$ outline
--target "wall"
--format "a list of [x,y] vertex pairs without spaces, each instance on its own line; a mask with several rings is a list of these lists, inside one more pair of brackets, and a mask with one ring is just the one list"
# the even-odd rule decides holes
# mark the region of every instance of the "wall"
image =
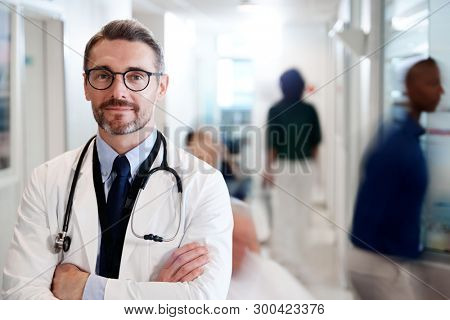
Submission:
[[25,32],[25,43],[26,53],[25,74],[23,86],[24,90],[23,99],[24,138],[27,156],[24,159],[24,175],[29,177],[33,168],[46,161],[47,152],[46,135],[46,96],[45,94],[46,84],[43,80],[44,70],[44,53],[45,55],[44,32],[41,30],[45,28],[44,21],[34,20],[33,24],[27,21],[24,22]]
[[220,116],[220,111],[217,107],[217,101],[216,97],[217,89],[217,62],[219,58],[217,53],[216,42],[216,34],[211,30],[200,25],[197,30],[196,58],[197,70],[196,78],[198,78],[196,92],[197,92],[198,110],[198,123],[207,124],[216,123]]
[[188,128],[195,127],[198,119],[199,109],[197,92],[198,82],[196,53],[195,48],[197,41],[197,36],[196,25],[194,21],[182,16],[166,12],[164,24],[165,33],[164,44],[166,55],[166,71],[169,76],[169,86],[165,106],[167,133],[169,137],[177,146],[184,146],[184,135],[187,129],[182,132],[178,131],[179,127]]

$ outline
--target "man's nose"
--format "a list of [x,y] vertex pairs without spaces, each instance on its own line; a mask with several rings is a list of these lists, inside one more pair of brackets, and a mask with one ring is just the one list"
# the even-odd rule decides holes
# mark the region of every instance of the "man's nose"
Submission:
[[127,94],[128,94],[129,90],[125,85],[125,84],[123,80],[123,76],[120,74],[115,74],[114,76],[114,80],[111,86],[111,91],[112,97],[119,99],[122,98],[126,98]]

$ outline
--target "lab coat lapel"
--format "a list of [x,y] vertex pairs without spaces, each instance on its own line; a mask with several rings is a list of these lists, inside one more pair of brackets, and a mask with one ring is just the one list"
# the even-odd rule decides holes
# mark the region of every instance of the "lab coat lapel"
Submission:
[[95,189],[93,181],[93,173],[92,160],[93,146],[92,144],[86,156],[79,178],[74,198],[74,201],[72,211],[72,217],[74,233],[71,251],[84,251],[86,253],[89,265],[89,272],[93,273],[95,272],[98,248],[99,234],[98,210]]

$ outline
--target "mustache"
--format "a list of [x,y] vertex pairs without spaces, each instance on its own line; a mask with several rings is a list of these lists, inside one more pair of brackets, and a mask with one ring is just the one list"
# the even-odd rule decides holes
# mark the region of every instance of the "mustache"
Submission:
[[139,107],[137,104],[130,102],[126,100],[120,99],[112,98],[100,104],[99,108],[102,109],[103,109],[109,106],[122,106],[131,107],[135,109],[138,109]]

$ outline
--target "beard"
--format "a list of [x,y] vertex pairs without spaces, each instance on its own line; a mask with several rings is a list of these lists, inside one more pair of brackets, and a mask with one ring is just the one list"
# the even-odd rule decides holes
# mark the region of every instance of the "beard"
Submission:
[[[137,104],[124,100],[113,98],[105,102],[104,102],[97,107],[92,104],[92,109],[94,117],[99,126],[103,129],[108,133],[112,135],[124,135],[132,133],[138,131],[147,125],[150,120],[151,116],[150,108],[145,108],[141,109]],[[114,119],[110,120],[106,119],[105,114],[105,109],[109,106],[119,106],[132,107],[135,115],[135,119],[131,121],[124,123],[119,114]]]

